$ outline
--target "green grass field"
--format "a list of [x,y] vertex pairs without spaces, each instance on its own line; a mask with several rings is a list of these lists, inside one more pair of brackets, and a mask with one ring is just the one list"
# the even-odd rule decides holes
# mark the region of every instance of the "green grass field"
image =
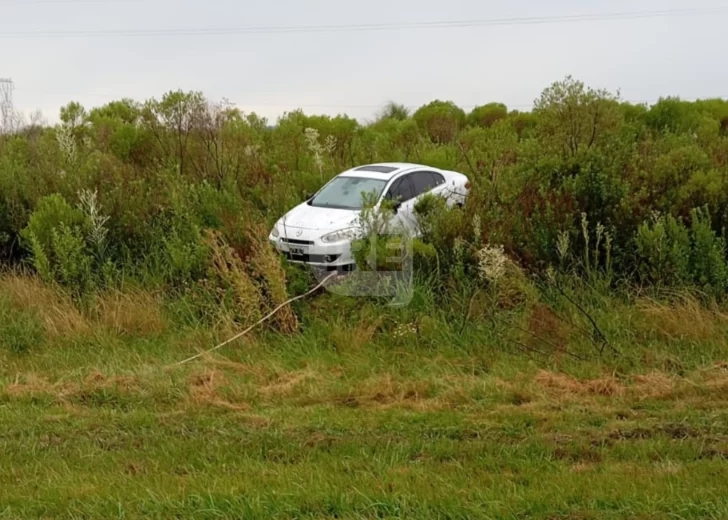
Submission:
[[[299,335],[260,333],[196,362],[177,368],[169,366],[224,339],[227,332],[177,326],[148,301],[116,300],[98,306],[104,312],[92,319],[58,302],[38,286],[16,280],[3,286],[6,298],[0,353],[0,518],[728,518],[728,374],[725,315],[687,306],[613,309],[600,318],[622,356],[581,362],[556,355],[545,361],[516,353],[492,337],[485,325],[427,336],[383,334],[377,316],[359,308],[357,320],[324,314],[328,296],[317,297]],[[20,354],[12,348],[34,323],[38,326],[36,341]],[[9,323],[25,327],[19,334]]]

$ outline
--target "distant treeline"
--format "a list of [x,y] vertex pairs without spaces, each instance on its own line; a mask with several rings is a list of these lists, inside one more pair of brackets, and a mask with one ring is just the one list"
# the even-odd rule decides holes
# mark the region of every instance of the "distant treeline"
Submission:
[[467,113],[451,102],[434,101],[412,113],[399,104],[388,104],[371,124],[362,124],[345,115],[335,117],[288,113],[274,124],[223,103],[211,103],[199,92],[173,92],[143,103],[123,99],[89,111],[75,102],[61,109],[61,124],[53,127],[30,125],[0,136],[0,262],[8,266],[28,265],[49,282],[58,283],[78,295],[130,280],[182,292],[209,282],[211,269],[221,272],[236,262],[259,273],[273,268],[264,240],[274,220],[335,174],[358,164],[397,161],[415,162],[464,172],[472,179],[472,196],[465,208],[430,215],[428,233],[421,239],[438,253],[439,274],[446,277],[451,264],[475,269],[479,248],[503,246],[506,254],[531,273],[544,273],[549,270],[607,277],[611,284],[626,283],[635,286],[691,286],[721,298],[728,287],[726,228],[728,221],[728,102],[719,99],[688,102],[666,97],[651,106],[628,104],[609,92],[591,89],[570,77],[547,88],[530,112],[511,111],[500,103],[485,104]]

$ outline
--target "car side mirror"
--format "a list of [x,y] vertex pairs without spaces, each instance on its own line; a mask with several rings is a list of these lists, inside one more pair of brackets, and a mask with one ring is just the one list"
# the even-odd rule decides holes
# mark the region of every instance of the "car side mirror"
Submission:
[[392,208],[394,213],[397,214],[402,205],[402,201],[398,201],[393,203]]

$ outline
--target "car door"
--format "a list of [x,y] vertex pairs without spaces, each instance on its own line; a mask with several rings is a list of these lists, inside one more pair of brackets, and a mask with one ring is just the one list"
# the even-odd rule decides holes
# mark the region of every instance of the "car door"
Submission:
[[438,195],[444,189],[446,182],[444,177],[438,173],[430,171],[419,171],[411,174],[412,179],[415,191],[415,196],[418,200],[425,195],[428,194]]
[[411,232],[415,229],[411,216],[413,213],[415,194],[414,186],[410,175],[404,175],[395,180],[385,195],[386,200],[395,201],[399,204],[392,223],[396,227],[402,227]]
[[442,197],[446,200],[447,205],[451,207],[457,203],[462,201],[461,196],[458,191],[454,180],[452,185],[448,185],[448,181],[444,175],[438,172],[431,171],[430,173],[433,179],[433,186],[430,193],[437,196]]
[[408,228],[416,232],[418,228],[417,219],[415,212],[415,207],[420,200],[427,194],[437,195],[442,191],[445,186],[445,179],[439,174],[429,171],[420,171],[411,173],[407,176],[411,181],[413,189],[413,198],[403,205],[400,211],[402,220],[406,220]]

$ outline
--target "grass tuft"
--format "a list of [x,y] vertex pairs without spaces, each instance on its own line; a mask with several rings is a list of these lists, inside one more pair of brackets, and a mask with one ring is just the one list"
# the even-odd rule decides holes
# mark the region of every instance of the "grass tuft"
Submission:
[[157,295],[147,292],[136,290],[131,292],[114,291],[105,293],[99,296],[96,301],[96,308],[97,320],[107,329],[114,334],[141,337],[156,336],[166,331],[168,326],[163,313],[162,301]]
[[706,308],[697,298],[686,294],[676,296],[673,301],[665,303],[652,299],[643,299],[638,302],[638,308],[644,317],[647,325],[658,337],[668,340],[686,340],[703,341],[722,337],[726,338],[728,334],[728,314],[717,309],[715,305]]

